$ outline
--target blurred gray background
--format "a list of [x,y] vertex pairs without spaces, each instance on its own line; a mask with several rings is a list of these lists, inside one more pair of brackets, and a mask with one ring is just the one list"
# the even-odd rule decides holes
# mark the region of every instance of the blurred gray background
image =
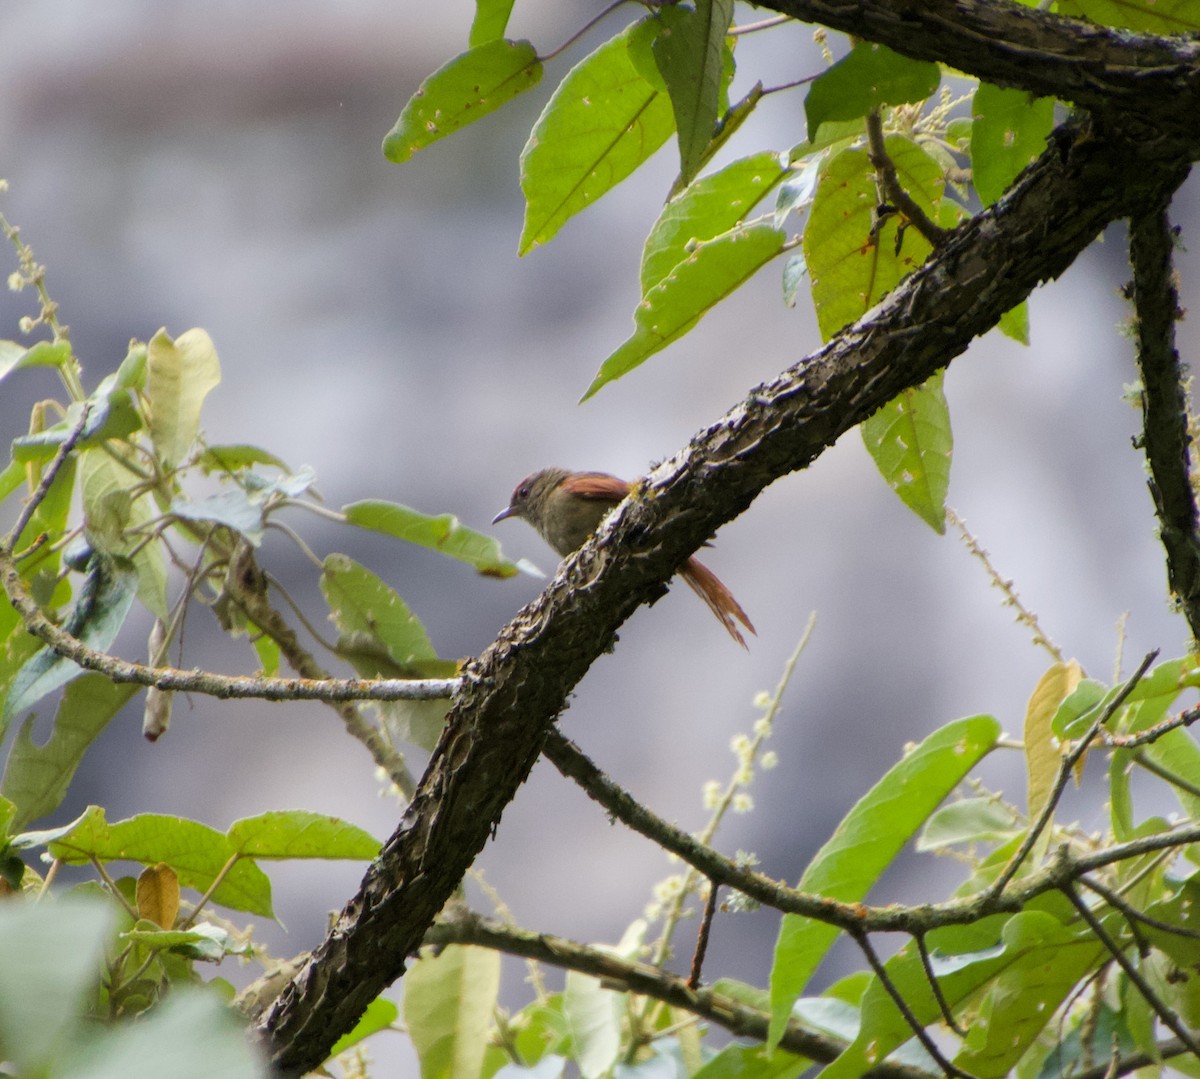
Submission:
[[[0,72],[0,172],[12,185],[1,206],[43,260],[91,387],[122,359],[129,338],[204,326],[217,344],[224,374],[204,417],[211,442],[254,441],[315,472],[330,506],[373,496],[459,517],[484,532],[521,476],[551,463],[637,476],[735,403],[751,387],[820,345],[809,300],[784,307],[777,267],[768,268],[681,342],[581,407],[575,404],[600,362],[630,331],[641,243],[676,172],[673,145],[540,250],[519,261],[518,155],[537,113],[566,70],[631,16],[621,11],[548,67],[543,84],[506,109],[398,167],[384,161],[379,144],[420,80],[465,45],[473,4],[364,1],[181,4],[150,0],[12,0],[0,14],[8,61]],[[733,772],[730,737],[752,727],[756,692],[773,687],[811,611],[818,616],[771,741],[781,763],[754,784],[755,812],[729,820],[718,846],[755,851],[768,874],[793,880],[847,809],[911,742],[958,716],[990,711],[1017,737],[1028,696],[1047,663],[955,536],[937,537],[883,485],[854,433],[805,471],[779,482],[722,533],[706,559],[735,592],[759,628],[748,654],[737,649],[686,588],[639,612],[578,688],[561,725],[608,772],[665,817],[691,829],[703,825],[702,784]],[[1123,231],[1115,228],[1060,280],[1033,296],[1030,349],[993,333],[973,345],[946,377],[957,442],[950,498],[1058,644],[1098,679],[1112,678],[1119,616],[1129,612],[1125,672],[1152,646],[1177,656],[1188,644],[1185,623],[1170,612],[1141,455],[1129,445],[1139,420],[1121,393],[1136,377],[1118,288],[1128,275]],[[55,824],[98,802],[113,820],[143,810],[182,814],[219,826],[276,807],[335,813],[386,837],[399,811],[378,794],[370,759],[325,708],[181,699],[169,734],[154,746],[141,739],[137,708],[117,719],[94,748]],[[522,925],[593,941],[616,941],[672,865],[540,763],[478,863]],[[540,586],[532,577],[495,582],[428,553],[296,515],[291,520],[319,554],[343,550],[381,574],[407,599],[444,656],[474,655]],[[280,955],[312,946],[361,878],[361,864],[270,865],[281,923],[261,934]],[[706,969],[765,985],[778,919],[763,912],[719,917]],[[742,39],[735,92],[819,71],[809,27]],[[793,145],[803,136],[802,94],[772,96],[724,156]],[[549,52],[601,5],[519,0],[510,31]],[[912,856],[877,889],[877,901],[940,899],[960,876],[952,862]],[[186,663],[234,673],[255,669],[249,648],[223,640],[202,608],[188,621]],[[24,432],[31,404],[58,391],[42,371],[14,374],[0,390],[4,437]],[[311,567],[287,542],[268,541],[263,560],[322,619]],[[519,521],[496,529],[507,553],[553,571],[554,557]],[[1023,762],[1014,752],[988,765],[988,779],[1023,801]],[[403,1038],[384,1036],[374,1051],[398,1075],[416,1074]],[[14,337],[32,296],[2,294],[0,336]],[[1193,179],[1172,211],[1194,247],[1197,186]],[[1184,308],[1195,305],[1200,266],[1180,252]],[[121,637],[127,656],[141,658],[145,620]],[[506,981],[511,1006],[528,999],[515,960]],[[1104,794],[1098,786],[1063,813],[1094,814]],[[1196,350],[1195,327],[1180,327],[1185,360]],[[694,923],[680,937],[685,964]]]

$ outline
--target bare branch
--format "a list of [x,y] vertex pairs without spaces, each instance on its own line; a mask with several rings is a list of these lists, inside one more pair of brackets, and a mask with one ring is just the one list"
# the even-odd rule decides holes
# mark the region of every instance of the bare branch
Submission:
[[895,166],[887,152],[880,111],[876,108],[865,118],[869,150],[869,159],[876,172],[882,201],[876,212],[881,214],[883,202],[898,212],[936,249],[943,243],[950,232],[934,223],[899,181]]

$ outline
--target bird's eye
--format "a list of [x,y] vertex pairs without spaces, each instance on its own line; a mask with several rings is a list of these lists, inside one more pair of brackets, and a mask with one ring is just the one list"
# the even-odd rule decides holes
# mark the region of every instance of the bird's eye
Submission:
[[524,484],[517,489],[517,497],[521,499],[529,498],[530,490],[530,485]]

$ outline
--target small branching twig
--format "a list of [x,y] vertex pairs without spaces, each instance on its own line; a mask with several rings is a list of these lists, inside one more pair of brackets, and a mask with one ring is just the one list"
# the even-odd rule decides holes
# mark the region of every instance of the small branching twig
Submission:
[[1162,1002],[1121,946],[1112,939],[1088,905],[1073,887],[1069,886],[1063,889],[1064,894],[1087,924],[1096,938],[1111,955],[1162,1023],[1183,1042],[1191,1053],[1200,1058],[1200,1047],[1174,1010]]
[[901,185],[895,166],[886,150],[882,121],[879,110],[875,109],[866,117],[866,123],[870,161],[875,170],[884,204],[890,207],[905,219],[936,249],[944,244],[949,232],[931,220],[923,209]]
[[1194,707],[1135,734],[1129,735],[1104,734],[1103,740],[1106,745],[1123,749],[1132,749],[1154,742],[1172,730],[1187,727],[1200,720],[1200,708]]
[[1061,798],[1070,777],[1079,761],[1083,758],[1106,724],[1121,706],[1157,657],[1158,653],[1156,649],[1146,655],[1135,672],[1125,683],[1084,734],[1061,760],[1055,782],[1038,818],[1032,824],[1023,842],[992,886],[991,893],[998,898],[1017,873],[1051,819]]
[[993,565],[987,552],[969,530],[966,523],[953,509],[947,508],[947,518],[959,531],[961,537],[970,554],[983,565],[992,583],[1004,596],[1003,605],[1012,607],[1017,613],[1017,622],[1026,627],[1033,635],[1033,643],[1045,649],[1057,662],[1065,662],[1065,657],[1061,650],[1043,631],[1034,612],[1025,607],[1015,589],[1012,580],[1002,577]]
[[914,939],[925,975],[942,1014],[943,1019],[950,1029],[961,1037],[965,1037],[965,1031],[959,1026],[945,997],[939,980],[933,970],[924,933],[914,934]]
[[959,1079],[975,1079],[971,1074],[959,1068],[946,1058],[898,989],[870,941],[868,933],[855,932],[850,934],[868,962],[880,983],[891,998],[905,1021],[945,1076],[953,1076]]
[[[40,505],[47,495],[52,484],[81,437],[86,426],[90,411],[90,407],[86,402],[81,408],[80,416],[57,451],[43,475],[36,489],[23,506],[13,527],[0,543],[0,553],[11,555],[17,542]],[[23,557],[30,551],[22,552]]]

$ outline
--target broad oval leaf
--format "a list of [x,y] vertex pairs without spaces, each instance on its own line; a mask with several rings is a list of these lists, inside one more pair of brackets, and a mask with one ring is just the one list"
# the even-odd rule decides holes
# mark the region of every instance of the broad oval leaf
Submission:
[[858,42],[847,55],[812,83],[805,100],[805,108],[809,138],[812,142],[821,124],[828,121],[846,121],[865,116],[879,106],[921,101],[933,94],[940,82],[940,71],[936,63],[909,59],[881,45],[869,42]]
[[268,811],[236,822],[227,831],[229,842],[240,855],[253,858],[282,859],[308,858],[370,860],[378,854],[381,844],[364,830],[340,818],[304,810]]
[[477,1079],[481,1074],[499,988],[500,957],[498,952],[478,947],[450,945],[438,955],[424,954],[410,965],[404,979],[403,1009],[407,1028],[420,1060],[422,1079]]
[[542,74],[542,65],[531,42],[499,39],[485,41],[452,59],[423,81],[402,111],[396,123],[383,142],[383,154],[390,162],[402,163],[424,148],[490,113],[539,82]]
[[527,569],[524,563],[513,563],[504,558],[497,540],[464,527],[455,515],[428,516],[403,505],[380,500],[365,500],[344,506],[342,511],[349,524],[379,532],[438,551],[448,556],[471,565],[484,575],[505,578]]
[[170,930],[173,926],[180,907],[180,887],[178,877],[170,867],[164,863],[146,867],[139,875],[136,884],[136,905],[139,917],[151,921],[161,929]]
[[907,506],[940,535],[945,531],[946,505],[953,443],[949,411],[943,391],[944,371],[939,371],[921,386],[903,391],[860,425],[864,443],[885,481]]
[[542,112],[521,155],[521,187],[527,203],[518,251],[522,255],[551,239],[569,218],[595,202],[659,149],[675,128],[672,110],[666,90],[652,82],[644,72],[651,66],[634,54],[648,50],[661,27],[677,14],[668,8],[657,15],[648,16],[599,47],[568,73]]
[[972,181],[983,205],[988,206],[1001,196],[1018,174],[1041,154],[1053,125],[1054,100],[1050,98],[1034,98],[1025,91],[1003,88],[981,81],[974,95],[972,108],[974,116],[971,132]]
[[[995,744],[1001,732],[999,724],[992,716],[978,716],[954,721],[929,736],[894,766],[851,810],[809,864],[797,885],[801,890],[848,902],[862,901],[874,883],[942,801]],[[782,917],[770,979],[771,1017],[768,1045],[777,1046],[794,1004],[839,932],[838,928],[790,913]]]
[[220,365],[213,342],[204,330],[195,328],[187,331],[174,340],[161,328],[147,344],[146,390],[149,402],[151,439],[166,467],[174,467],[185,459],[199,433],[201,410],[206,396],[220,383]]
[[641,291],[645,295],[687,257],[696,243],[710,240],[734,228],[765,195],[790,175],[787,154],[765,151],[736,161],[715,172],[696,181],[665,205],[644,243],[640,274]]
[[635,332],[606,359],[581,400],[586,400],[608,383],[622,376],[689,331],[711,307],[734,291],[782,250],[785,233],[768,220],[760,220],[731,230],[703,243],[696,244],[688,256],[642,298],[634,314]]

